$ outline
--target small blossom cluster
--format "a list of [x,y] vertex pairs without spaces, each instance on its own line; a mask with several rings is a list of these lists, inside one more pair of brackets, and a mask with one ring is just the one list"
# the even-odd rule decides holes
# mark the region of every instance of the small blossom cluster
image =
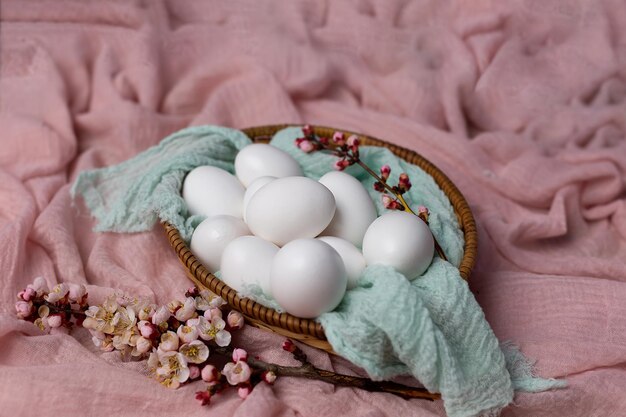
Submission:
[[36,277],[34,282],[18,293],[17,298],[18,300],[15,305],[16,315],[20,318],[33,323],[43,331],[47,333],[55,333],[71,327],[75,324],[81,325],[84,317],[84,312],[87,308],[87,292],[84,285],[62,283],[57,285],[50,291],[46,280],[42,277]]
[[277,376],[272,371],[254,370],[248,365],[248,355],[245,350],[237,348],[232,351],[231,360],[220,370],[208,361],[211,350],[224,354],[220,349],[229,346],[231,342],[231,331],[241,329],[244,325],[244,315],[231,309],[224,318],[226,301],[210,292],[193,287],[187,290],[184,301],[173,301],[161,307],[147,301],[116,294],[109,296],[101,305],[88,306],[85,286],[61,283],[50,291],[44,278],[39,277],[18,294],[18,300],[15,306],[17,317],[32,322],[46,332],[63,326],[70,327],[72,319],[91,333],[94,344],[107,352],[118,350],[125,357],[146,358],[150,373],[163,385],[174,389],[187,382],[201,379],[208,384],[207,390],[196,393],[196,399],[203,405],[209,404],[211,396],[228,388],[236,388],[239,396],[246,399],[254,385],[262,381],[272,385]]
[[313,129],[310,125],[304,125],[302,131],[304,136],[296,139],[295,144],[299,149],[306,153],[310,153],[322,150],[328,150],[340,158],[332,165],[335,170],[342,171],[351,165],[355,164],[359,159],[359,149],[360,141],[356,135],[352,135],[346,138],[344,132],[335,132],[331,138],[323,137],[318,137],[314,134]]
[[378,175],[361,161],[359,155],[359,148],[360,142],[357,136],[353,135],[346,138],[344,132],[335,132],[331,139],[324,137],[319,137],[315,135],[313,129],[309,124],[302,127],[303,137],[295,139],[295,145],[301,150],[306,153],[325,150],[331,152],[339,158],[333,164],[334,169],[341,171],[354,164],[359,164],[377,180],[373,185],[374,189],[382,194],[381,199],[384,207],[391,210],[407,210],[408,208],[400,200],[402,195],[411,189],[412,185],[409,177],[407,173],[400,173],[397,185],[391,186],[386,183],[392,170],[389,165],[383,165],[380,169],[380,175]]

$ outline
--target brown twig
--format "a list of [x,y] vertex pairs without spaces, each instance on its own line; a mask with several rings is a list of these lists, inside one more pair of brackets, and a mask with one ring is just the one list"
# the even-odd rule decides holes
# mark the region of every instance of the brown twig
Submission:
[[[335,372],[323,370],[315,367],[305,359],[301,366],[284,366],[268,363],[248,356],[247,362],[249,366],[255,369],[263,371],[271,371],[277,376],[296,377],[322,381],[338,386],[353,387],[365,390],[371,392],[379,392],[390,393],[406,399],[424,399],[432,401],[440,398],[440,394],[434,394],[429,392],[423,388],[412,387],[388,381],[375,381],[365,378],[335,373]],[[228,347],[213,347],[212,351],[224,356],[228,357],[232,356],[232,349]]]

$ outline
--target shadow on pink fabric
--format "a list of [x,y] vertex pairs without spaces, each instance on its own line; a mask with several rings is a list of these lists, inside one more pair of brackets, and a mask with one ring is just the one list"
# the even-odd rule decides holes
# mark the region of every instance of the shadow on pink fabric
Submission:
[[[69,187],[80,171],[118,163],[153,145],[172,132],[189,125],[216,124],[238,127],[285,122],[323,124],[372,134],[420,152],[443,169],[467,196],[480,228],[479,261],[469,283],[499,339],[516,342],[544,377],[567,377],[570,388],[537,394],[519,394],[502,416],[622,416],[626,407],[626,197],[626,10],[619,1],[582,2],[525,0],[513,2],[480,1],[445,4],[436,1],[266,2],[145,1],[84,3],[75,1],[29,2],[6,0],[0,4],[0,248],[0,415],[185,416],[445,416],[441,402],[406,401],[395,397],[288,378],[279,379],[274,387],[260,386],[244,402],[231,393],[217,398],[208,410],[193,401],[194,384],[172,392],[146,377],[143,362],[122,363],[116,354],[99,353],[85,331],[44,336],[32,325],[14,318],[14,295],[36,276],[45,276],[50,283],[65,281],[87,284],[92,299],[117,289],[165,303],[189,284],[161,229],[135,235],[96,234],[86,209],[70,206]],[[239,342],[264,360],[286,361],[277,336],[247,327]],[[315,365],[344,372],[361,372],[342,359],[307,349]]]

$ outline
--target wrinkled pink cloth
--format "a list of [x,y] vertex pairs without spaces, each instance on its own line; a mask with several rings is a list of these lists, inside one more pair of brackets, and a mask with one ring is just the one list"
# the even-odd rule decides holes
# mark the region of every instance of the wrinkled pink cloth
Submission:
[[[418,151],[442,168],[465,194],[477,218],[480,234],[479,261],[469,282],[498,337],[518,344],[526,355],[535,359],[539,376],[568,378],[570,388],[537,394],[518,394],[502,416],[623,416],[626,412],[626,73],[626,9],[621,1],[583,2],[534,0],[461,2],[368,0],[339,2],[221,1],[1,1],[0,53],[0,416],[174,416],[444,416],[442,402],[406,401],[395,397],[290,378],[280,378],[272,388],[260,384],[244,402],[232,392],[216,397],[208,410],[196,404],[192,393],[203,388],[201,381],[172,392],[146,377],[143,362],[122,363],[115,353],[103,354],[93,347],[87,333],[80,329],[69,335],[41,335],[33,325],[14,318],[15,294],[40,274],[52,284],[58,281],[85,283],[94,297],[116,288],[163,302],[179,296],[189,283],[161,228],[135,235],[97,234],[84,207],[73,207],[67,191],[80,170],[118,163],[153,145],[171,132],[190,125],[215,124],[237,127],[286,122],[311,122],[369,133]],[[268,360],[287,362],[280,337],[248,327],[238,339],[240,345]],[[307,348],[315,364],[345,372],[358,372],[345,361]]]

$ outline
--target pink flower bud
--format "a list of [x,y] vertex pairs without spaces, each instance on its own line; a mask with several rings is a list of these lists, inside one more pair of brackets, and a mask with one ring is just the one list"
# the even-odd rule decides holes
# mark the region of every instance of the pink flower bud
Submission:
[[210,404],[210,402],[211,394],[207,391],[199,391],[195,393],[195,400],[199,402],[201,406],[205,406]]
[[211,320],[216,317],[218,318],[222,318],[222,313],[221,309],[217,308],[210,308],[204,312],[204,317],[209,320]]
[[327,137],[319,137],[318,140],[322,145],[328,145],[329,143],[329,138]]
[[46,280],[42,277],[36,277],[34,280],[33,284],[28,285],[27,289],[28,288],[32,288],[38,295],[42,295],[44,292],[48,292],[49,291],[48,286]]
[[15,305],[16,313],[18,317],[19,318],[24,319],[31,315],[33,312],[33,306],[32,302],[28,301],[18,301]]
[[263,381],[272,386],[276,379],[276,375],[274,372],[270,371],[265,371],[262,373],[262,377]]
[[239,329],[243,327],[244,323],[244,319],[243,315],[239,312],[234,310],[231,310],[228,315],[227,318],[227,322],[230,328],[233,329]]
[[246,386],[244,387],[240,387],[238,390],[238,394],[240,398],[244,399],[248,397],[252,390],[252,387],[250,386]]
[[380,169],[381,177],[383,180],[387,180],[390,174],[391,170],[390,166],[388,165],[383,165]]
[[383,192],[385,189],[384,185],[380,182],[379,183],[378,181],[373,184],[373,188],[378,192]]
[[28,287],[17,295],[17,296],[25,301],[29,301],[36,295],[36,291],[32,288],[30,287]]
[[334,144],[338,146],[342,146],[346,144],[345,137],[343,133],[341,132],[335,132],[332,139]]
[[243,349],[237,348],[233,350],[233,352],[232,356],[233,362],[243,361],[247,361],[247,352]]
[[69,284],[69,299],[76,302],[80,302],[87,293],[85,286],[81,284],[80,285],[76,284]]
[[309,136],[313,134],[313,130],[311,126],[307,124],[303,126],[302,131],[305,136]]
[[383,194],[382,197],[382,202],[384,207],[391,210],[395,210],[399,208],[400,207],[398,202],[387,194]]
[[47,317],[47,321],[49,326],[52,328],[56,328],[60,327],[63,323],[63,320],[60,314],[52,314]]
[[283,342],[282,347],[283,350],[293,353],[297,348],[295,344],[289,339],[288,339]]
[[200,375],[200,371],[199,367],[194,365],[191,365],[188,367],[189,371],[189,379],[194,380],[192,379],[197,379]]
[[152,344],[150,340],[144,337],[139,337],[136,342],[136,351],[142,354],[146,353],[152,349]]
[[316,149],[313,143],[309,140],[304,140],[299,143],[298,142],[298,146],[303,152],[307,153],[310,153],[314,151]]
[[401,175],[400,173],[399,179],[398,188],[404,192],[410,190],[410,189],[412,185],[407,174],[406,173],[402,173]]
[[212,365],[208,364],[206,365],[205,365],[201,372],[201,376],[203,381],[208,382],[217,381],[219,374],[218,376],[218,371],[216,367]]
[[350,135],[347,140],[347,144],[350,146],[359,146],[360,144],[360,142],[357,136],[355,135]]
[[199,292],[197,288],[198,287],[192,286],[188,288],[185,294],[186,297],[196,297],[199,293]]
[[347,167],[351,164],[350,163],[348,160],[344,159],[339,159],[333,164],[333,168],[338,171],[342,171]]
[[156,326],[146,321],[139,321],[138,326],[139,330],[142,337],[149,339],[155,336],[156,330],[157,332]]
[[418,213],[420,214],[424,214],[428,215],[430,213],[429,210],[426,206],[421,205],[419,206],[418,207]]

